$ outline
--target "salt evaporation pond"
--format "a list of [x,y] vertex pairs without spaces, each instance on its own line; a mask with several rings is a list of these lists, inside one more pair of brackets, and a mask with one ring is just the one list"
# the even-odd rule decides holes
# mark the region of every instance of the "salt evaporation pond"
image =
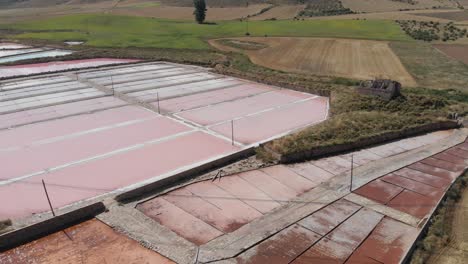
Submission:
[[68,55],[74,52],[70,51],[64,50],[51,50],[49,51],[42,51],[31,53],[15,55],[6,57],[0,58],[0,63],[14,62],[17,61],[30,59],[41,58],[50,57],[54,57]]
[[22,45],[23,44],[11,43],[0,43],[0,50],[9,49],[19,49],[30,48],[30,46]]
[[96,58],[98,59],[71,60],[69,61],[62,61],[42,63],[21,65],[9,66],[0,67],[0,78],[16,76],[28,75],[41,73],[61,71],[71,69],[77,69],[107,65],[129,63],[136,62],[140,60],[128,59]]

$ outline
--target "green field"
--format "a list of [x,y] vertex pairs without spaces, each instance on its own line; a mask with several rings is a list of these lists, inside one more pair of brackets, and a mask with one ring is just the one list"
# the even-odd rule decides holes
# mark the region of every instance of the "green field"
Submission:
[[[90,15],[71,15],[43,20],[9,25],[0,25],[1,29],[12,29],[21,31],[22,33],[8,36],[12,38],[20,38],[40,39],[57,41],[70,40],[84,40],[89,45],[100,47],[143,47],[166,48],[195,49],[210,49],[209,45],[204,40],[212,38],[245,36],[247,22],[231,21],[200,25],[189,21],[174,21],[139,17],[121,16],[97,14]],[[250,34],[254,36],[292,36],[315,37],[333,37],[384,40],[411,41],[409,37],[403,32],[397,24],[389,21],[340,20],[326,21],[311,20],[301,21],[284,21],[252,21],[248,23]]]

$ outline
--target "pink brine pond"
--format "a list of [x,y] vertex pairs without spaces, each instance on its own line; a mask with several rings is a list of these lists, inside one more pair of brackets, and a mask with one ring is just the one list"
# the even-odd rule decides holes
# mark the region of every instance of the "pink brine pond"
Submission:
[[17,65],[13,66],[8,66],[0,67],[0,78],[26,75],[67,70],[72,69],[78,69],[92,67],[96,67],[106,65],[120,64],[127,63],[137,62],[140,60],[128,59],[96,58],[98,59],[71,60],[69,61],[62,61],[42,63],[32,64]]

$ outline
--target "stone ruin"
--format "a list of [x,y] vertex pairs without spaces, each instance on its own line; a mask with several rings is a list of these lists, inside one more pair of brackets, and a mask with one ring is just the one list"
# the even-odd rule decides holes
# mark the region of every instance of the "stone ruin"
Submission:
[[395,98],[401,95],[400,91],[401,89],[401,83],[392,80],[386,79],[378,79],[374,80],[362,81],[357,89],[360,94],[370,95],[379,97],[385,100],[390,100]]

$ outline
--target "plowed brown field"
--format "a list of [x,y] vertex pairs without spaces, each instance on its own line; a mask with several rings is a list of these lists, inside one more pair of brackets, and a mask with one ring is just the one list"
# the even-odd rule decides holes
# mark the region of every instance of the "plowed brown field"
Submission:
[[458,60],[464,62],[462,63],[468,64],[468,45],[462,45],[442,44],[436,44],[438,45],[434,45],[434,47],[441,51],[450,57],[451,57]]
[[[238,39],[266,44],[270,47],[259,50],[254,50],[244,51],[254,63],[266,67],[284,71],[307,73],[322,75],[344,77],[358,79],[389,78],[399,81],[408,86],[415,86],[416,83],[412,76],[408,73],[398,58],[389,47],[387,42],[362,40],[315,38],[265,38],[251,37]],[[225,50],[233,50],[229,47],[223,47],[218,43],[215,47]]]
[[411,4],[403,2],[398,1],[386,0],[341,0],[344,6],[356,12],[377,12],[396,11],[403,10],[426,9],[430,9],[434,6],[452,7],[453,9],[457,5],[451,1],[447,0],[418,0],[416,4]]

